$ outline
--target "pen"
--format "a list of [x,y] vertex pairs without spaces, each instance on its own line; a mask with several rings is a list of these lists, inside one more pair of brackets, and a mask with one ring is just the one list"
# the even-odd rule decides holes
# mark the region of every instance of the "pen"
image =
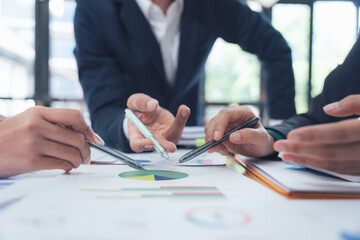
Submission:
[[221,139],[217,141],[213,140],[189,152],[184,155],[179,159],[179,163],[183,163],[188,161],[208,150],[219,144],[223,142],[229,138],[230,134],[241,129],[250,127],[254,127],[257,123],[259,119],[256,117],[253,118],[237,127],[225,133]]
[[119,152],[105,146],[99,145],[100,144],[92,143],[87,141],[90,146],[95,148],[108,154],[118,159],[123,162],[130,167],[131,167],[138,170],[142,170],[146,171],[143,166],[142,164],[127,156]]
[[134,112],[129,109],[125,109],[125,113],[128,118],[129,118],[145,137],[149,139],[154,143],[154,147],[161,155],[161,156],[167,160],[169,160],[169,157],[167,153],[159,143],[153,136],[149,130],[146,127],[139,119],[134,113]]

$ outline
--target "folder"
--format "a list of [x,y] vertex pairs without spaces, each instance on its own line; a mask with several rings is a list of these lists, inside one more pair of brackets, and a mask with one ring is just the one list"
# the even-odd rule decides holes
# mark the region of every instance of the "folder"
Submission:
[[360,199],[360,183],[346,181],[342,179],[320,172],[303,167],[276,160],[267,160],[246,158],[238,155],[234,157],[235,161],[246,169],[246,173],[244,175],[266,186],[289,199]]

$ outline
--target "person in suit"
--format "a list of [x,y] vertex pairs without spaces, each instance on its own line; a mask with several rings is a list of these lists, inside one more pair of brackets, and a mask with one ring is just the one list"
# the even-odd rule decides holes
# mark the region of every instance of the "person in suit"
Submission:
[[[214,148],[210,152],[216,151],[226,155],[229,151],[248,156],[254,156],[259,157],[271,155],[277,156],[277,152],[283,152],[282,160],[314,168],[354,175],[360,175],[360,122],[357,117],[360,113],[360,37],[354,45],[343,63],[337,67],[326,77],[322,93],[313,99],[307,113],[298,115],[288,119],[279,125],[265,129],[260,123],[253,129],[244,129],[231,134],[229,140]],[[217,116],[212,119],[206,129],[206,141],[220,139],[225,131],[255,115],[245,106],[233,106],[221,111]]]
[[[204,69],[206,60],[216,39],[220,37],[228,42],[237,44],[246,51],[255,54],[262,63],[266,84],[267,100],[266,105],[272,119],[285,119],[295,114],[294,92],[294,79],[290,49],[282,35],[272,27],[270,23],[259,14],[251,10],[239,0],[90,0],[77,0],[74,22],[76,45],[74,52],[78,66],[79,78],[90,113],[93,127],[108,144],[125,151],[130,151],[129,142],[132,132],[124,119],[124,111],[128,98],[136,93],[142,93],[152,98],[173,115],[181,114],[184,104],[191,109],[192,115],[186,116],[188,125],[201,125],[204,113],[204,107],[201,97],[201,84],[204,78]],[[158,109],[150,103],[153,110]],[[191,113],[186,109],[184,115]]]
[[46,169],[62,169],[66,171],[79,167],[82,164],[90,164],[90,150],[89,145],[86,140],[93,143],[104,144],[102,140],[85,122],[80,112],[76,110],[68,109],[59,109],[40,107],[34,107],[7,119],[0,115],[0,178],[4,178],[24,173]]

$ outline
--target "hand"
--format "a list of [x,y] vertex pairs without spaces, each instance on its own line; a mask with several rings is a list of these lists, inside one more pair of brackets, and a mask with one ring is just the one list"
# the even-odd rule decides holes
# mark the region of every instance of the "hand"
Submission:
[[85,122],[79,111],[67,109],[56,109],[40,107],[33,107],[13,117],[7,119],[0,123],[0,177],[5,177],[38,170],[47,169],[62,169],[66,171],[76,168],[82,163],[90,163],[90,149],[85,139],[91,142],[103,143],[102,141]]
[[[344,174],[356,175],[360,175],[360,121],[356,119],[341,121],[336,123],[322,124],[300,128],[292,131],[288,135],[288,139],[276,142],[274,146],[275,150],[284,152],[282,159],[285,161],[318,169],[322,169]],[[349,116],[360,113],[360,95],[351,95],[338,102],[330,104],[324,107],[324,111],[329,115],[336,116]]]
[[[274,141],[271,135],[267,133],[267,132],[259,122],[255,128],[248,128],[242,129],[233,133],[229,136],[229,140],[225,141],[208,151],[211,152],[218,152],[223,155],[227,155],[229,151],[247,156],[262,156],[269,155],[274,152],[273,147]],[[206,142],[213,140],[220,140],[224,134],[226,132],[256,116],[248,107],[233,104],[229,108],[221,110],[215,117],[211,119],[205,130],[206,136]]]
[[[186,106],[182,104],[179,108],[175,118],[169,111],[159,106],[158,101],[144,94],[138,93],[130,96],[127,103],[128,108],[132,110],[160,143],[164,149],[170,152],[176,152],[176,144],[180,140],[182,133],[184,127],[190,114],[190,109]],[[130,142],[130,146],[133,151],[138,152],[153,150],[154,145],[152,141],[145,138],[142,134],[130,120],[128,120],[128,131]]]

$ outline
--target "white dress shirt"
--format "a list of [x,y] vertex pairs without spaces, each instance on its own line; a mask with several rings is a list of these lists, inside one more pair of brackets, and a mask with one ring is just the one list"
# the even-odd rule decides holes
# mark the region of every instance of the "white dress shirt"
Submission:
[[158,42],[159,43],[167,79],[170,84],[173,85],[175,81],[177,69],[180,40],[180,22],[184,4],[183,0],[175,0],[172,2],[167,10],[166,15],[163,12],[160,7],[155,4],[150,0],[136,0],[137,3],[150,25],[153,32]]
[[[150,0],[136,0],[137,3],[142,12],[149,23],[154,34],[160,46],[165,73],[168,81],[171,85],[174,85],[177,70],[178,60],[180,41],[180,22],[184,4],[184,0],[174,0],[171,4],[167,10],[166,15],[163,12],[160,7],[155,4]],[[125,136],[129,139],[128,132],[127,118],[124,118],[123,124],[123,128]]]

